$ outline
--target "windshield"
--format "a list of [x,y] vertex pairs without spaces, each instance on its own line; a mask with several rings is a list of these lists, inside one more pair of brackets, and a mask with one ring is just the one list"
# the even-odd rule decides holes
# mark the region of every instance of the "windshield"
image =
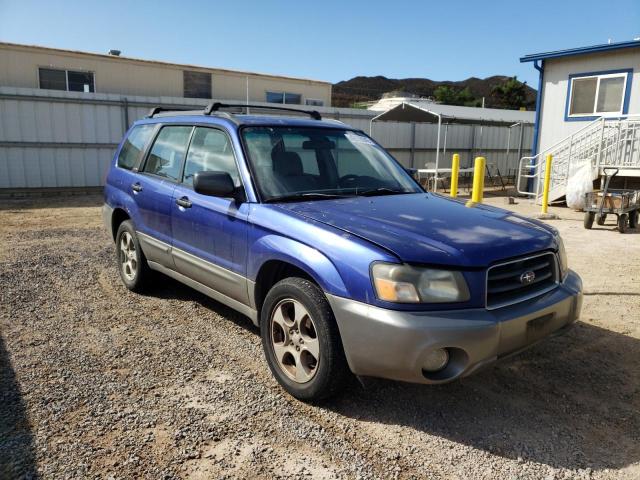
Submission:
[[264,201],[309,200],[361,195],[380,195],[414,193],[422,191],[408,173],[379,146],[364,134],[341,129],[268,127],[247,127],[242,130],[242,135],[258,188]]

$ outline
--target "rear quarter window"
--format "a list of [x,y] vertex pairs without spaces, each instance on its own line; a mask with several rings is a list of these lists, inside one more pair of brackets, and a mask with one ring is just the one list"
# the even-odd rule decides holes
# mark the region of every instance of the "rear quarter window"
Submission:
[[122,147],[118,157],[117,165],[122,168],[130,170],[137,166],[138,166],[142,153],[151,139],[155,126],[154,124],[148,124],[134,127],[129,134]]

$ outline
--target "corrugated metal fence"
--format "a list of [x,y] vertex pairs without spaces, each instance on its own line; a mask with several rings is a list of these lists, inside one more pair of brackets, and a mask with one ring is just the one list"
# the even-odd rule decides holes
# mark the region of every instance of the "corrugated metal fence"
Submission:
[[[90,187],[102,185],[106,170],[116,148],[128,126],[137,119],[143,117],[152,106],[199,108],[205,104],[202,100],[181,98],[124,96],[109,94],[91,94],[5,87],[0,87],[0,189]],[[439,165],[442,169],[450,166],[451,153],[458,152],[462,157],[462,166],[470,166],[473,157],[480,154],[486,155],[488,163],[505,175],[517,168],[518,144],[522,144],[522,155],[528,154],[531,143],[532,126],[524,126],[521,136],[519,127],[512,128],[511,135],[507,127],[485,127],[462,125],[450,125],[441,129],[441,149],[446,134],[446,154],[441,151]],[[417,168],[435,166],[437,125],[382,122],[375,122],[371,134],[402,163]],[[368,133],[373,112],[365,110],[316,107],[325,117],[338,119]],[[507,143],[510,134],[510,152],[507,158]]]

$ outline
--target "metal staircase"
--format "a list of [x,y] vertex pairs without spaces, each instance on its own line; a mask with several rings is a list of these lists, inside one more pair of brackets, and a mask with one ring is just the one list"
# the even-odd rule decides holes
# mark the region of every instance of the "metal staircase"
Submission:
[[623,119],[611,119],[599,118],[589,123],[573,134],[534,156],[521,158],[518,169],[517,190],[520,194],[532,196],[537,202],[541,201],[546,165],[546,158],[549,153],[553,156],[549,197],[549,201],[557,200],[565,195],[568,179],[576,168],[586,164],[591,166],[594,181],[600,176],[601,169],[607,167],[620,167],[620,176],[640,176],[640,115],[630,115]]

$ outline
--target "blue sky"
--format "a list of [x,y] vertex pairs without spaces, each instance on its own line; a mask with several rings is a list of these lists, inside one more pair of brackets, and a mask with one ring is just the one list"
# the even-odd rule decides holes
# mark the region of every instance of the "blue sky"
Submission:
[[527,53],[627,40],[640,36],[640,0],[563,0],[524,2],[510,1],[405,1],[349,0],[295,1],[208,1],[200,0],[129,2],[119,1],[67,0],[63,2],[27,0],[0,0],[0,41],[5,41],[105,53],[110,48],[120,49],[127,56],[312,78],[335,82],[359,75],[382,75],[393,78],[424,77],[439,80],[461,80],[471,76],[484,77],[496,74],[515,75],[536,87],[537,78],[531,64],[519,64],[519,57]]

